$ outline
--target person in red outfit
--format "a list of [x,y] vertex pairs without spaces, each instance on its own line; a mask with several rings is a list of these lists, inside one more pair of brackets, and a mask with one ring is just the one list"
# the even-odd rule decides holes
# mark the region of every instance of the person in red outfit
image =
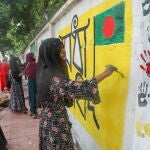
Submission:
[[3,91],[4,89],[8,89],[6,83],[6,76],[8,75],[9,71],[9,65],[7,61],[7,57],[3,57],[2,62],[0,64],[0,91]]

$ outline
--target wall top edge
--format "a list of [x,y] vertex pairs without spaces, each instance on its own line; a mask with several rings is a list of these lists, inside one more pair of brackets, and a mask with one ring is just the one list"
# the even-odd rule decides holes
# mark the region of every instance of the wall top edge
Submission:
[[63,16],[76,4],[80,1],[83,1],[81,0],[68,0],[60,9],[53,17],[50,21],[50,24],[55,24],[56,22],[62,18],[62,16]]
[[56,13],[48,23],[43,27],[39,33],[37,33],[37,35],[35,37],[26,48],[26,49],[37,39],[45,32],[49,29],[49,26],[54,25],[59,19],[60,21],[60,18],[66,14],[74,5],[80,1],[83,1],[81,0],[68,0],[60,9],[57,13],[56,11]]

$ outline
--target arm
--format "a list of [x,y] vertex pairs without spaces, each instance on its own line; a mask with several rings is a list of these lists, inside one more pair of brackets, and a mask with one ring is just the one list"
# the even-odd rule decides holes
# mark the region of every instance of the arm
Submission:
[[108,77],[115,71],[117,71],[117,68],[111,65],[107,65],[106,68],[106,70],[100,74],[94,77],[97,81],[97,83],[101,82],[102,80]]
[[109,72],[105,71],[104,72],[94,77],[97,81],[97,83],[101,82],[102,80],[110,76],[111,74]]
[[50,89],[51,97],[58,99],[58,97],[60,98],[64,98],[69,100],[70,99],[85,99],[91,101],[95,104],[98,104],[100,101],[98,86],[98,84],[96,84],[112,74],[115,70],[117,68],[110,66],[112,65],[108,65],[106,68],[106,70],[102,73],[93,78],[85,80],[81,82],[74,81],[70,80],[70,81],[65,80],[61,80],[61,78],[55,76],[52,80],[52,81],[49,88]]

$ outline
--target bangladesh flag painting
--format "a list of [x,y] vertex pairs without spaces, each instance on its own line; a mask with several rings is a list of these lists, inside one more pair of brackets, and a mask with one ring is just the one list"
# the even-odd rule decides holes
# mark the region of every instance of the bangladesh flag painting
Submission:
[[124,20],[125,4],[126,3],[122,2],[105,11],[99,14],[94,17],[94,31],[95,45],[107,45],[115,43],[120,43],[124,42],[124,36],[125,24]]

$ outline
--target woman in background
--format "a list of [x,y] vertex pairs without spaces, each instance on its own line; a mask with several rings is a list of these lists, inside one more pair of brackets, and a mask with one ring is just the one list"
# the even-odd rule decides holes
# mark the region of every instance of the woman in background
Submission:
[[35,60],[35,55],[31,52],[27,54],[26,57],[26,61],[27,63],[26,68],[26,72],[28,80],[28,84],[29,98],[30,114],[33,118],[34,119],[38,118],[37,112],[36,109],[36,97],[37,93],[36,80],[36,69],[37,63],[35,62],[36,58]]
[[15,111],[27,113],[27,109],[25,105],[25,101],[23,89],[22,84],[22,78],[23,72],[21,72],[19,66],[20,68],[20,59],[18,57],[12,56],[10,60],[10,70],[12,79],[11,88],[11,93],[10,104],[11,102],[10,106],[12,111]]

